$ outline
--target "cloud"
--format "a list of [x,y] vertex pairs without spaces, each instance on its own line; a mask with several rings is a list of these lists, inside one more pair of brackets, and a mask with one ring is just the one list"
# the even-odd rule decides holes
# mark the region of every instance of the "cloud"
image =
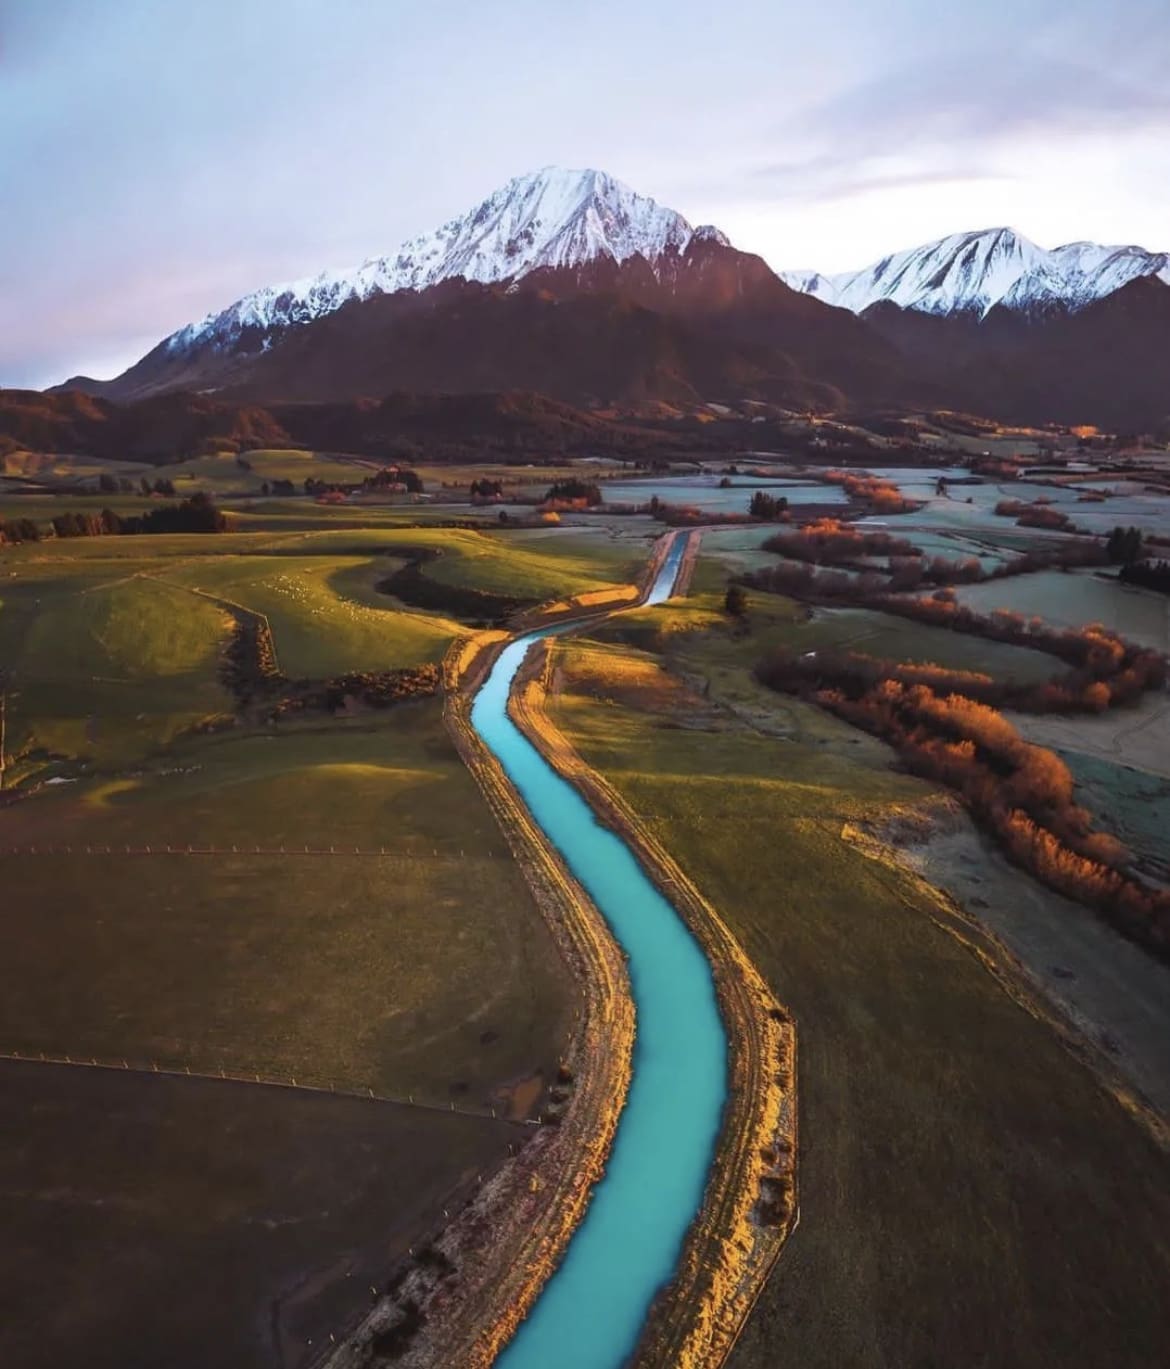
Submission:
[[1142,81],[1122,79],[1098,67],[1089,67],[1063,59],[991,50],[975,51],[938,60],[925,53],[918,61],[859,84],[800,116],[806,132],[829,138],[853,136],[869,149],[897,140],[917,144],[956,139],[969,144],[985,144],[1040,131],[1053,136],[1170,126],[1170,89]]
[[860,82],[790,118],[775,131],[776,140],[802,148],[803,155],[757,166],[754,175],[760,193],[812,201],[830,201],[870,192],[934,184],[957,184],[1008,178],[1004,160],[1029,139],[1050,143],[1103,134],[1140,134],[1170,128],[1170,88],[1118,77],[1059,58],[977,49],[967,54],[936,58],[924,53],[919,59]]
[[774,163],[754,168],[751,174],[754,192],[767,200],[795,200],[803,204],[826,203],[880,191],[894,191],[925,186],[972,184],[1007,179],[1006,172],[987,166],[905,166],[899,159],[822,156],[802,162]]

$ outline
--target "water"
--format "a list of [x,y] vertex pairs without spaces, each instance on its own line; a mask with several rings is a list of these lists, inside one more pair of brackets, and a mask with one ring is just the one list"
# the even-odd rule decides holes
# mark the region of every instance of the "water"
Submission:
[[729,477],[733,483],[731,487],[720,488],[720,474],[651,477],[602,483],[601,488],[605,501],[617,504],[647,504],[655,496],[665,503],[697,508],[705,512],[747,514],[752,494],[757,489],[788,499],[790,504],[844,505],[847,498],[842,488],[833,485],[799,481],[781,476],[759,479],[743,475]]
[[[625,843],[597,820],[575,788],[555,773],[506,715],[510,685],[532,641],[567,629],[562,627],[526,635],[504,649],[473,703],[472,724],[517,788],[531,812],[597,906],[626,953],[637,1016],[632,1082],[607,1169],[560,1265],[497,1364],[504,1369],[618,1369],[633,1350],[655,1294],[674,1273],[685,1234],[700,1205],[721,1122],[727,1083],[727,1045],[708,961],[675,910],[650,881]],[[670,597],[686,539],[679,537],[656,580],[648,601],[657,604]]]

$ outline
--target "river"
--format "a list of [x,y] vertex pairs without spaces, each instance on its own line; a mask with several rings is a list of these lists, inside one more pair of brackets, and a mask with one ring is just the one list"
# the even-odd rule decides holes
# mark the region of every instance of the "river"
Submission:
[[[607,1168],[561,1263],[497,1363],[500,1369],[619,1369],[633,1351],[655,1295],[674,1273],[685,1235],[700,1206],[721,1123],[727,1088],[727,1041],[708,960],[674,908],[656,888],[620,836],[600,824],[578,790],[556,773],[506,715],[511,683],[533,641],[568,630],[563,626],[527,634],[506,646],[475,698],[471,718],[474,728],[498,760],[536,820],[598,908],[626,954],[637,1018],[631,1085]],[[673,592],[686,539],[677,536],[647,598],[651,604],[664,602]]]

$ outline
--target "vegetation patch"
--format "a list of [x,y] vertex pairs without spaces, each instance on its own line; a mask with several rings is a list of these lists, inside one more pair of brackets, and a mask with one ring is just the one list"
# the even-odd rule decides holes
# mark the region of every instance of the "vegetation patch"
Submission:
[[[732,1369],[931,1363],[945,1344],[948,1364],[964,1369],[991,1364],[1094,1367],[1116,1356],[1116,1326],[1127,1326],[1127,1355],[1136,1366],[1159,1363],[1170,1263],[1163,1232],[1170,1215],[1168,1159],[1045,1026],[1013,1001],[973,955],[933,921],[939,911],[920,884],[863,856],[840,836],[845,822],[920,803],[933,792],[919,780],[889,771],[888,750],[796,701],[770,696],[749,684],[754,641],[726,634],[710,657],[698,632],[676,640],[678,664],[696,672],[705,659],[722,663],[710,690],[752,707],[759,724],[729,715],[713,730],[674,728],[656,710],[562,694],[555,717],[588,762],[610,780],[721,913],[796,1020],[800,1037],[800,1170],[802,1219],[730,1358]],[[1056,1251],[1063,1275],[1051,1277]]]
[[516,598],[490,593],[467,586],[445,583],[428,575],[424,566],[438,558],[439,553],[423,549],[411,554],[407,563],[377,583],[378,590],[414,607],[438,611],[481,624],[502,624],[512,614],[537,602],[534,598]]

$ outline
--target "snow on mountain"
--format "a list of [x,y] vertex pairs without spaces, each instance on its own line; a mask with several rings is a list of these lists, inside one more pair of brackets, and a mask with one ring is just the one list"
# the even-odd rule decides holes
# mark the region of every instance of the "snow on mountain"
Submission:
[[311,321],[352,300],[403,290],[421,290],[455,277],[483,283],[514,281],[540,268],[577,267],[603,257],[620,263],[638,254],[653,264],[669,251],[682,252],[692,239],[728,242],[722,233],[708,225],[694,230],[682,216],[637,193],[605,172],[548,167],[508,182],[471,211],[403,244],[393,256],[371,258],[354,270],[325,272],[318,276],[258,290],[170,336],[164,345],[174,353],[206,340],[229,346],[246,328],[273,330]]
[[906,308],[934,314],[966,313],[981,318],[997,304],[1025,314],[1063,309],[1076,311],[1116,290],[1139,276],[1156,276],[1170,285],[1170,254],[1149,252],[1137,246],[1113,247],[1084,242],[1070,244],[1048,251],[1007,227],[954,235],[889,256],[861,270],[826,276],[808,270],[781,272],[781,277],[795,289],[857,313],[884,299]]

